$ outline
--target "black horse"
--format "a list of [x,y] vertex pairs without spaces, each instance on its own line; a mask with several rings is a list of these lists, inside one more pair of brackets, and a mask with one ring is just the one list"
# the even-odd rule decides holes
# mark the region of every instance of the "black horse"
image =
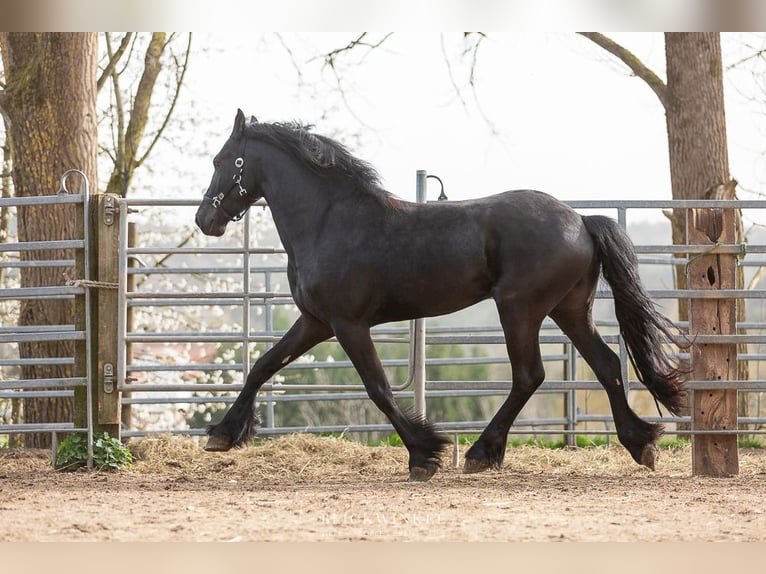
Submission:
[[619,357],[603,342],[592,321],[592,307],[600,271],[613,290],[616,315],[638,377],[655,398],[671,412],[679,415],[684,401],[684,370],[662,349],[666,337],[671,337],[672,324],[658,312],[640,282],[635,252],[629,238],[614,220],[600,216],[582,216],[548,195],[535,191],[512,191],[476,200],[423,204],[402,201],[381,188],[375,168],[351,155],[342,145],[296,124],[261,123],[237,110],[233,131],[214,161],[214,176],[196,214],[196,223],[206,235],[221,236],[231,220],[238,220],[257,199],[266,198],[288,257],[288,281],[301,316],[281,340],[255,363],[239,396],[220,423],[209,428],[206,451],[223,451],[249,442],[256,430],[255,399],[260,386],[279,370],[322,341],[335,336],[354,365],[371,399],[388,418],[409,452],[409,479],[428,480],[439,467],[441,453],[448,441],[427,421],[403,412],[396,403],[369,333],[375,324],[450,313],[491,297],[496,302],[512,367],[512,388],[509,396],[465,457],[464,472],[476,472],[502,465],[509,430],[516,416],[545,378],[537,334],[546,315],[551,317],[579,350],[607,392],[619,439],[637,462],[653,469],[657,453],[655,442],[663,427],[641,420],[629,407],[623,387]]

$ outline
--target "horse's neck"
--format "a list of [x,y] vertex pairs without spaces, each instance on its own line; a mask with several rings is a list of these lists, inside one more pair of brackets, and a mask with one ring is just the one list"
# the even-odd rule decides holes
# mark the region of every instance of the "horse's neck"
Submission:
[[[263,195],[271,208],[273,218],[281,239],[289,254],[298,255],[298,251],[305,247],[309,253],[321,238],[323,231],[338,227],[345,229],[358,223],[358,213],[367,209],[375,211],[380,205],[373,197],[367,197],[358,190],[348,189],[352,182],[337,181],[333,183],[298,164],[289,154],[270,145],[265,145],[259,149],[261,169],[268,169],[261,186]],[[345,208],[350,198],[356,207],[352,210]],[[376,219],[379,215],[370,213],[371,218]]]
[[330,207],[330,201],[309,181],[296,180],[292,177],[274,177],[263,189],[264,196],[269,206],[281,240],[289,255],[295,256],[305,243],[313,241],[321,230],[323,215]]
[[[348,199],[353,190],[343,190],[341,186],[331,191],[318,180],[310,177],[296,180],[294,174],[288,177],[275,178],[264,189],[264,196],[271,209],[274,221],[283,244],[289,255],[296,257],[305,249],[308,255],[313,254],[324,233],[337,229],[347,230],[359,223],[360,202],[372,212],[380,205],[373,198],[357,197],[352,201],[356,209],[348,209]],[[371,220],[379,220],[379,216],[371,215]]]

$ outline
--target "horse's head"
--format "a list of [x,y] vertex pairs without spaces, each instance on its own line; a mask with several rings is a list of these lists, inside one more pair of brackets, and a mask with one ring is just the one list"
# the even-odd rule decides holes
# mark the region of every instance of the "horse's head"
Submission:
[[230,136],[218,154],[214,158],[214,173],[209,186],[198,209],[195,220],[197,225],[205,235],[222,236],[229,222],[240,220],[250,206],[261,197],[260,189],[257,189],[254,170],[248,168],[245,150],[247,139],[244,133],[246,122],[244,112],[237,110],[234,127]]

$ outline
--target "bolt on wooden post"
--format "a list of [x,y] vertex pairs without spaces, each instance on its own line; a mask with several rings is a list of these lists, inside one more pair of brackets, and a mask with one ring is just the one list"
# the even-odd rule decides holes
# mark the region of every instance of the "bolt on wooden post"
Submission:
[[[692,434],[692,471],[694,475],[719,476],[731,476],[739,474],[737,434],[704,434],[705,430],[724,431],[737,429],[737,390],[716,389],[712,383],[710,388],[692,391],[691,404]],[[688,288],[695,290],[707,290],[736,289],[736,254],[715,252],[716,245],[736,243],[735,209],[704,208],[687,210],[687,244],[710,246],[710,252],[691,256],[687,269]],[[697,381],[723,382],[737,379],[737,345],[733,343],[698,343],[692,346],[692,378]],[[693,298],[690,302],[690,336],[715,335],[736,335],[736,300],[719,298]]]
[[118,292],[116,288],[119,275],[119,197],[113,194],[93,194],[91,204],[91,218],[93,223],[95,252],[95,265],[94,276],[97,282],[91,299],[94,343],[92,347],[93,353],[93,378],[95,403],[94,430],[99,433],[106,432],[112,437],[120,438],[120,397],[117,388],[117,358]]

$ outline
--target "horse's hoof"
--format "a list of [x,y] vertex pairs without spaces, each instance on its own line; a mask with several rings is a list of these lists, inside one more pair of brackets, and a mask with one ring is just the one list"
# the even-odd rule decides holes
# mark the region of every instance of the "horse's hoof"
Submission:
[[654,443],[648,443],[642,451],[640,463],[648,468],[654,472],[656,463],[659,458],[659,450]]
[[415,466],[410,469],[409,478],[408,480],[411,482],[425,482],[429,480],[435,474],[436,470],[435,465],[433,468],[427,467],[421,467]]
[[491,465],[488,462],[476,459],[466,457],[464,462],[463,473],[467,474],[471,474],[485,471],[489,469]]
[[232,443],[228,438],[220,436],[213,435],[209,436],[208,440],[205,446],[204,445],[204,450],[208,452],[224,452],[229,451],[232,447]]

